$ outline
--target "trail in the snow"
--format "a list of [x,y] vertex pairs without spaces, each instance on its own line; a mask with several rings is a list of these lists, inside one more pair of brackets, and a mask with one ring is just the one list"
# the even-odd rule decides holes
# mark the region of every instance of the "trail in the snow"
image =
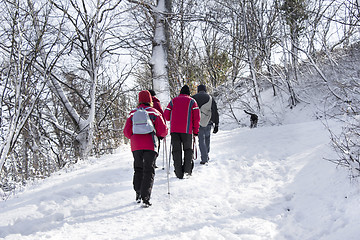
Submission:
[[359,205],[359,201],[353,196],[359,196],[352,189],[346,178],[346,174],[322,158],[333,154],[326,131],[320,122],[309,122],[298,124],[251,129],[245,128],[228,131],[221,131],[212,137],[210,163],[205,166],[196,161],[193,175],[188,179],[179,180],[174,176],[173,169],[170,170],[170,194],[168,194],[167,170],[162,170],[163,154],[159,156],[151,201],[153,205],[145,210],[135,203],[135,194],[132,188],[132,155],[128,147],[120,149],[116,154],[77,164],[72,171],[57,174],[32,187],[6,202],[0,202],[0,238],[9,239],[166,239],[237,239],[248,240],[289,239],[335,239],[339,236],[347,236],[349,240],[356,232],[357,216],[347,208]]

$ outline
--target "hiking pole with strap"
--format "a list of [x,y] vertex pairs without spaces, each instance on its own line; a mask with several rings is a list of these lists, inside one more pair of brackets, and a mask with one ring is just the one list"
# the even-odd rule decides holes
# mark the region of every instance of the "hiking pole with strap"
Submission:
[[169,161],[167,161],[167,175],[168,189],[168,193],[170,196],[170,182],[169,178],[170,172],[170,166],[171,156],[172,144],[170,143],[169,159]]
[[166,148],[167,148],[166,145],[166,136],[163,140],[163,163],[162,170],[166,169],[165,168],[165,162]]
[[196,137],[197,136],[193,135],[193,149],[194,151],[193,160],[196,160],[197,158],[197,150]]

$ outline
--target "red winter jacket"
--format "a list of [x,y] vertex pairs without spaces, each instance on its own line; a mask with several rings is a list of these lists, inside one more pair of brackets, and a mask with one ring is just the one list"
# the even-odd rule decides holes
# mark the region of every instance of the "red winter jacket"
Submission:
[[179,96],[172,99],[168,105],[164,112],[164,116],[167,121],[170,121],[171,129],[171,133],[175,132],[177,133],[198,134],[199,130],[200,116],[200,111],[196,101],[188,95],[184,94],[180,94]]
[[151,107],[142,104],[138,107],[143,107],[149,114],[149,116],[153,123],[155,128],[156,134],[133,134],[132,129],[132,117],[136,109],[132,110],[129,115],[125,124],[123,132],[126,137],[131,140],[131,151],[142,150],[150,150],[157,151],[157,139],[155,139],[155,135],[159,137],[166,137],[167,133],[168,133],[168,129],[159,111]]
[[153,105],[153,109],[154,108],[160,112],[163,117],[163,115],[164,113],[160,103],[159,99],[154,96],[152,96]]

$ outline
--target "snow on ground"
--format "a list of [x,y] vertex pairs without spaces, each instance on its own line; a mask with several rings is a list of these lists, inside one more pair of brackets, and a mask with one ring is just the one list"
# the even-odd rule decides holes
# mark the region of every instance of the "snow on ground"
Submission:
[[144,209],[134,202],[135,194],[132,188],[132,156],[128,146],[120,149],[116,154],[80,163],[72,169],[60,173],[26,188],[23,192],[8,200],[0,202],[0,238],[8,240],[14,239],[175,239],[218,240],[222,239],[261,240],[277,239],[296,240],[336,240],[341,239],[354,240],[360,237],[360,219],[357,215],[360,211],[360,194],[358,182],[349,180],[347,170],[339,167],[323,159],[336,157],[330,147],[328,133],[319,121],[309,121],[300,123],[251,129],[245,128],[219,131],[216,135],[212,134],[211,161],[206,167],[196,162],[192,177],[180,180],[175,177],[171,167],[169,195],[166,170],[162,170],[163,162],[163,154],[159,155],[151,202],[154,206]]

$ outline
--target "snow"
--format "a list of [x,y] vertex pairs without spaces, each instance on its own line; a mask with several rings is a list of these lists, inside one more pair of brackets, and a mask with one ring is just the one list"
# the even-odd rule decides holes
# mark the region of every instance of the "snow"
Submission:
[[[225,239],[257,240],[282,239],[290,240],[307,239],[321,240],[358,239],[360,232],[359,226],[360,198],[359,184],[356,180],[350,181],[347,170],[325,160],[336,156],[329,143],[328,132],[320,121],[299,121],[298,116],[296,122],[277,126],[262,126],[256,129],[240,128],[225,130],[221,125],[218,134],[212,134],[210,158],[210,163],[204,166],[199,164],[199,152],[191,178],[181,180],[174,177],[172,166],[170,172],[170,194],[168,194],[167,172],[163,169],[163,152],[159,155],[151,201],[153,205],[145,210],[135,203],[135,194],[132,188],[133,160],[129,146],[123,146],[114,154],[80,163],[48,178],[28,186],[20,193],[0,203],[0,239],[7,239],[178,239],[214,240]],[[335,127],[341,128],[335,121],[330,123]]]

